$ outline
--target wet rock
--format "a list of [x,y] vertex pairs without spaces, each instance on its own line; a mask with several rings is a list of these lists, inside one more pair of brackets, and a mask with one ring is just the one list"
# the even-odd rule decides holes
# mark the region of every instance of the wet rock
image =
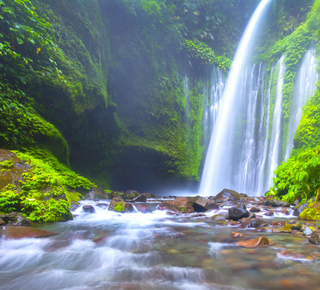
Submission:
[[9,224],[13,226],[31,226],[32,224],[32,222],[30,221],[20,213],[16,212],[11,212],[11,213],[4,215],[2,215],[0,216],[1,218],[5,223],[5,224]]
[[231,237],[236,238],[243,238],[244,237],[242,233],[236,232],[232,232],[231,235]]
[[215,196],[214,200],[218,202],[232,201],[236,202],[241,200],[240,199],[243,197],[237,192],[229,189],[223,189],[222,191]]
[[208,210],[213,210],[220,209],[219,205],[218,205],[213,201],[207,198],[199,196],[195,196],[188,199],[193,203],[194,211],[197,212],[204,212]]
[[263,236],[262,236],[255,239],[251,239],[246,241],[240,241],[236,243],[237,245],[245,247],[260,247],[269,246],[269,241],[267,237]]
[[272,222],[272,224],[270,225],[277,227],[282,227],[287,223],[285,221],[282,221],[278,222]]
[[108,210],[113,211],[124,213],[134,212],[135,211],[133,207],[130,203],[128,203],[121,198],[119,197],[114,197],[111,201]]
[[143,194],[141,194],[139,195],[132,200],[134,202],[146,202],[147,201],[147,197]]
[[288,202],[279,200],[277,199],[270,199],[266,200],[264,204],[267,206],[276,207],[290,207],[290,204]]
[[315,201],[315,197],[314,197],[310,199],[306,202],[302,204],[296,206],[293,213],[294,216],[299,216],[304,210],[308,208],[308,206],[309,202],[313,202]]
[[217,215],[212,216],[211,220],[215,222],[219,222],[226,221],[226,220],[225,216],[224,216],[220,214],[215,214]]
[[246,209],[246,206],[243,204],[239,204],[238,206],[230,208],[228,211],[228,213],[229,219],[236,220],[238,220],[245,217],[249,217],[249,213]]
[[313,234],[313,230],[309,227],[304,227],[303,231],[303,235],[305,236],[309,236]]
[[71,211],[75,211],[76,209],[80,207],[79,203],[77,202],[71,202],[71,205],[70,209]]
[[2,231],[3,236],[7,239],[14,239],[31,238],[46,237],[56,235],[56,233],[36,228],[30,227],[21,226],[17,227],[18,226],[9,226],[5,229],[7,230]]
[[91,188],[90,191],[87,191],[81,192],[81,189],[80,192],[82,195],[82,199],[90,200],[94,200],[107,199],[109,198],[108,193],[107,193],[100,187],[93,187],[95,188]]
[[156,194],[150,193],[146,192],[148,193],[143,193],[143,195],[144,195],[148,198],[156,198],[157,197]]
[[91,205],[85,205],[82,207],[82,211],[86,213],[95,213],[95,210],[93,206]]
[[260,219],[250,219],[246,221],[241,225],[241,228],[257,228],[263,224],[265,223]]
[[263,215],[268,216],[274,216],[274,212],[270,211],[268,211]]
[[309,238],[308,239],[310,243],[318,245],[320,244],[320,237],[318,232],[313,232]]
[[252,207],[250,210],[250,212],[259,212],[262,210],[260,208],[256,207]]
[[294,259],[292,260],[301,259],[305,259],[312,260],[314,259],[310,256],[300,252],[296,252],[288,250],[286,250],[281,252],[280,251],[279,256],[284,257],[288,259]]
[[124,192],[123,197],[123,198],[128,199],[132,199],[140,195],[140,193],[138,191],[134,190],[128,190]]
[[177,197],[176,199],[172,200],[165,201],[158,206],[158,209],[161,210],[168,210],[176,212],[185,213],[193,213],[194,211],[194,209],[191,202],[190,201],[187,197]]
[[249,215],[249,219],[251,219],[256,218],[256,214],[252,212],[250,212]]

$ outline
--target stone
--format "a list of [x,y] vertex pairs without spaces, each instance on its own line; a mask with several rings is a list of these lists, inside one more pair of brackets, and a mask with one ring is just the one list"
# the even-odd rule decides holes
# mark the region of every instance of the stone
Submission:
[[158,206],[158,209],[161,210],[168,210],[176,212],[185,213],[193,213],[194,211],[194,209],[190,200],[186,197],[178,197],[173,200],[169,200],[165,201]]
[[251,239],[246,241],[240,241],[236,243],[237,245],[245,247],[262,247],[269,246],[269,241],[267,237],[265,236],[261,236],[255,239]]
[[250,212],[259,212],[262,210],[260,208],[256,207],[252,207],[250,210]]
[[2,215],[0,216],[1,218],[5,223],[5,224],[9,224],[13,226],[31,226],[32,224],[32,222],[30,221],[20,213],[16,212],[11,212],[11,213],[4,215]]
[[243,238],[244,237],[242,233],[236,232],[232,232],[231,235],[231,237],[236,238]]
[[31,238],[46,237],[55,235],[57,234],[53,232],[40,229],[31,227],[22,226],[16,227],[18,226],[8,226],[2,233],[6,239],[14,239]]
[[243,197],[237,192],[229,189],[223,189],[222,191],[215,196],[214,200],[218,202],[232,201],[236,202],[241,200],[240,199]]
[[310,243],[318,245],[320,244],[320,237],[318,232],[313,232],[309,238],[308,239]]
[[82,211],[86,213],[95,213],[95,210],[93,206],[91,205],[85,205],[82,207]]
[[306,202],[302,204],[296,206],[293,213],[294,216],[299,216],[304,210],[308,208],[308,204],[311,202],[314,202],[315,201],[315,197],[314,197],[310,199]]
[[241,225],[241,228],[257,228],[261,226],[261,225],[265,222],[260,219],[250,219],[246,221]]
[[204,212],[208,210],[215,210],[220,209],[219,205],[217,204],[213,201],[207,198],[199,196],[194,196],[196,197],[190,197],[189,199],[193,204],[193,205],[195,212]]
[[274,216],[274,212],[270,211],[268,211],[263,215],[268,216]]
[[108,210],[117,212],[124,213],[135,212],[135,211],[132,205],[129,203],[125,201],[120,197],[114,197],[111,201]]
[[288,202],[279,200],[277,199],[270,199],[266,200],[264,204],[267,206],[276,207],[290,207],[290,204]]
[[313,234],[313,230],[309,227],[305,227],[303,230],[303,235],[305,236],[309,236]]
[[243,204],[239,204],[238,206],[230,208],[228,211],[229,220],[230,219],[234,220],[236,221],[240,219],[245,217],[249,217],[249,213],[246,209],[246,206]]
[[219,222],[226,221],[226,219],[223,215],[219,214],[215,214],[217,215],[212,216],[211,220],[215,222]]
[[134,202],[146,202],[147,201],[147,197],[143,194],[141,194],[139,195],[132,200]]
[[100,200],[107,199],[109,198],[108,193],[107,193],[100,187],[94,187],[87,191],[81,192],[81,189],[80,192],[82,195],[82,199],[91,200]]

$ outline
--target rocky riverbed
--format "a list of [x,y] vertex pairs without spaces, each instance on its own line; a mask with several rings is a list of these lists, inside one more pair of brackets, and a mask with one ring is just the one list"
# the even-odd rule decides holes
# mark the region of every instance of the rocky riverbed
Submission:
[[115,196],[110,200],[84,200],[73,208],[74,220],[63,223],[48,224],[40,226],[30,225],[18,218],[23,226],[17,226],[17,217],[13,214],[9,217],[3,216],[2,238],[0,242],[0,289],[299,289],[297,288],[319,289],[320,281],[319,223],[300,220],[293,215],[295,206],[265,197],[250,197],[226,190],[214,197],[181,197],[151,198],[146,195],[137,195],[133,198],[123,199],[119,196]]

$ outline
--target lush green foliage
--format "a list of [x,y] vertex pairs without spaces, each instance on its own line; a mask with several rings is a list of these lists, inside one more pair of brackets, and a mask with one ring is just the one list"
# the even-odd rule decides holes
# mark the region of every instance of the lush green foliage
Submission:
[[301,150],[280,165],[275,172],[276,178],[274,178],[274,187],[271,191],[278,197],[289,202],[293,202],[297,198],[301,199],[302,203],[307,201],[310,197],[315,196],[320,184],[320,146],[316,146],[315,148],[309,148]]
[[216,56],[215,52],[207,45],[205,43],[198,41],[184,40],[184,48],[187,52],[189,58],[193,57],[199,59],[202,63],[209,64],[214,64],[218,66],[221,70],[225,72],[227,70],[231,68],[231,64],[232,64],[231,60],[223,56]]
[[[0,211],[4,213],[8,213],[12,211],[20,211],[28,218],[33,221],[40,222],[51,222],[62,221],[72,219],[70,208],[71,202],[80,200],[81,194],[77,191],[82,188],[88,190],[95,185],[87,179],[78,175],[62,164],[50,153],[39,149],[34,149],[29,153],[15,152],[17,156],[31,166],[31,169],[22,174],[22,178],[18,185],[10,183],[0,191]],[[8,170],[5,164],[1,163],[2,170]]]

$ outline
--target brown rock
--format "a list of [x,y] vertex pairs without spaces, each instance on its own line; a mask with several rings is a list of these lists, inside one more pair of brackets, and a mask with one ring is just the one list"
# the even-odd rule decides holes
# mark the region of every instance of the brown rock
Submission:
[[213,201],[207,198],[199,196],[195,196],[188,199],[193,203],[194,210],[197,212],[203,212],[209,210],[213,210],[220,209],[219,205],[218,205]]
[[148,205],[144,204],[135,204],[135,206],[138,212],[145,213],[150,213],[151,211],[151,210]]
[[242,197],[238,192],[228,189],[223,189],[221,192],[216,195],[214,199],[218,202],[233,201],[239,201]]
[[53,232],[40,229],[31,227],[19,226],[20,227],[14,226],[8,226],[3,232],[4,235],[6,239],[14,239],[31,238],[46,237],[55,235],[57,234]]
[[231,235],[231,237],[236,238],[243,238],[244,237],[242,233],[236,232],[232,232]]
[[[133,207],[130,203],[128,203],[121,198],[119,197],[114,197],[111,201],[108,210],[113,211],[120,212],[124,213],[133,212],[135,211]],[[119,208],[119,204],[122,204],[123,206],[121,209],[121,205]],[[119,209],[120,207],[120,211]],[[117,209],[119,210],[116,210]]]
[[146,202],[147,201],[147,197],[143,194],[141,194],[139,195],[132,200],[134,202]]
[[250,210],[250,212],[259,212],[262,210],[260,208],[256,207],[252,207]]
[[187,197],[178,197],[173,200],[164,201],[163,203],[159,205],[158,209],[161,210],[170,210],[175,212],[186,213],[193,213],[194,211],[194,209],[191,202],[190,201]]
[[246,241],[240,241],[236,243],[237,245],[245,247],[260,247],[269,246],[269,241],[267,237],[263,236],[262,236],[255,239],[251,239]]

